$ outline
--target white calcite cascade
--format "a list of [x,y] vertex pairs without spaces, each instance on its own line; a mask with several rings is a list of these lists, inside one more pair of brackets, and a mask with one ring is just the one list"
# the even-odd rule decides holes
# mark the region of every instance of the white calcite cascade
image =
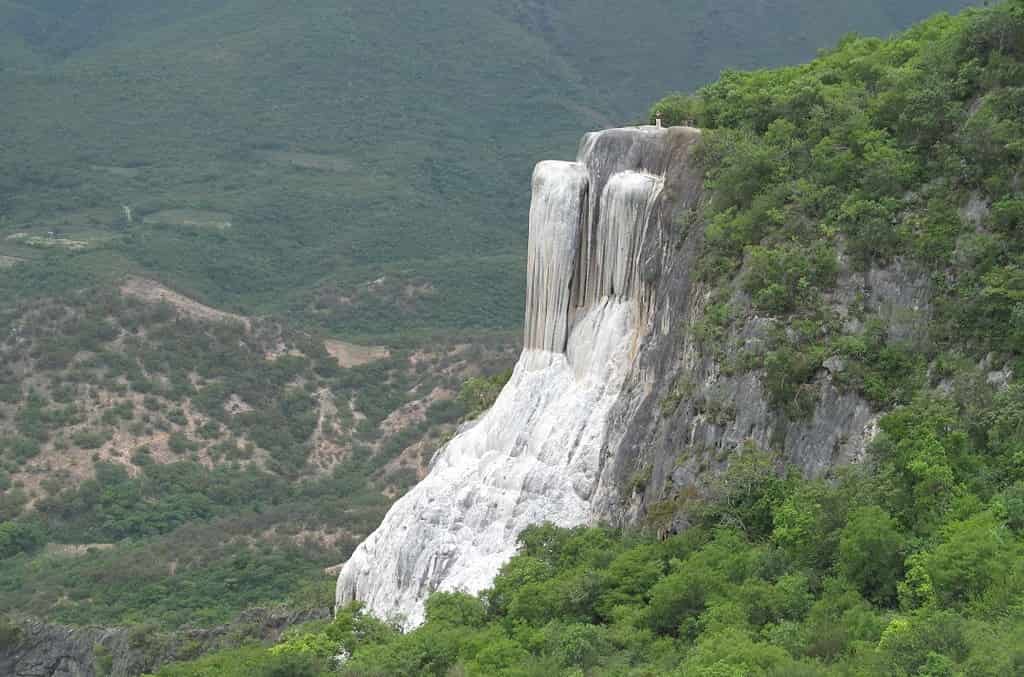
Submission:
[[342,569],[337,583],[337,604],[361,599],[375,615],[400,621],[407,629],[423,622],[425,598],[435,590],[460,590],[475,593],[487,587],[502,565],[515,553],[518,534],[529,525],[547,521],[566,527],[593,521],[592,502],[602,466],[601,452],[608,433],[608,413],[618,397],[638,347],[640,320],[644,313],[640,261],[646,238],[660,237],[655,218],[664,183],[664,128],[641,127],[603,131],[585,136],[577,162],[542,162],[534,169],[530,215],[524,350],[509,381],[491,409],[436,453],[427,477],[392,506],[379,528],[360,545]]

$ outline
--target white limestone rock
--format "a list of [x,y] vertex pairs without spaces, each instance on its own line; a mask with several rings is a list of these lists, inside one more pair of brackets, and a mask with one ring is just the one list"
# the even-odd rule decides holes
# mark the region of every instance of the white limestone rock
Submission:
[[525,348],[511,378],[491,409],[438,452],[427,477],[393,506],[378,529],[360,545],[338,575],[337,604],[361,599],[378,616],[399,620],[407,629],[423,622],[425,597],[437,590],[478,592],[488,586],[502,565],[515,553],[519,533],[529,525],[549,521],[565,528],[590,522],[611,411],[636,354],[641,306],[639,259],[664,184],[662,177],[645,170],[658,164],[657,143],[667,130],[650,127],[608,131],[586,136],[578,162],[541,162],[534,171],[530,217]]

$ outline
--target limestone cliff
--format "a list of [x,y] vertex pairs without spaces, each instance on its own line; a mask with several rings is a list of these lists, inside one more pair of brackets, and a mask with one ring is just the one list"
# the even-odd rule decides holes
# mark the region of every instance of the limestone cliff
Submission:
[[[881,414],[851,389],[842,387],[835,378],[845,368],[841,360],[827,360],[805,389],[814,402],[802,416],[789,416],[770,396],[765,385],[765,370],[743,366],[743,355],[763,351],[773,331],[788,331],[784,321],[757,314],[740,284],[742,270],[728,290],[714,290],[696,274],[705,231],[699,206],[713,197],[702,190],[699,168],[687,165],[670,167],[667,173],[665,204],[659,222],[661,248],[652,246],[644,253],[642,272],[650,299],[638,352],[624,381],[622,393],[610,412],[610,433],[601,454],[603,468],[591,519],[619,525],[679,528],[678,497],[703,490],[711,477],[728,465],[730,459],[747,444],[776,452],[780,471],[787,466],[799,468],[806,477],[826,477],[839,466],[862,460]],[[890,337],[903,340],[921,328],[929,313],[929,286],[927,276],[902,263],[855,273],[841,257],[838,284],[826,299],[831,311],[843,319],[849,332],[858,331],[853,305],[860,304],[860,315],[884,317]],[[701,331],[712,294],[726,292],[736,320],[720,334]],[[652,525],[652,508],[657,506],[658,517]]]
[[[761,370],[735,368],[740,356],[765,342],[775,321],[756,315],[738,285],[730,292],[741,319],[715,335],[699,332],[712,292],[697,276],[703,233],[704,180],[696,155],[702,133],[692,127],[612,129],[584,136],[576,162],[541,162],[534,171],[531,209],[524,350],[513,375],[492,408],[437,453],[427,478],[394,505],[382,524],[357,550],[339,575],[337,601],[364,600],[378,616],[396,617],[408,627],[422,622],[424,599],[435,590],[481,591],[516,550],[516,536],[529,524],[548,521],[564,527],[603,521],[624,525],[649,524],[652,511],[661,516],[660,528],[673,529],[678,497],[700,489],[738,450],[750,444],[778,451],[779,465],[794,465],[813,477],[860,458],[875,429],[877,415],[862,398],[835,386],[824,368],[808,390],[813,402],[805,416],[787,417],[766,394]],[[897,316],[900,309],[927,312],[927,287],[906,271],[897,269],[858,275],[845,271],[830,300],[840,316],[853,299]]]
[[641,347],[652,298],[645,259],[665,249],[663,221],[673,194],[683,195],[674,175],[687,176],[688,158],[700,136],[698,130],[646,127],[608,130],[585,136],[575,162],[540,162],[534,173],[530,225],[524,350],[510,380],[491,409],[438,452],[425,479],[392,507],[381,526],[358,548],[339,575],[337,601],[364,600],[377,615],[399,618],[408,627],[422,622],[424,599],[435,590],[479,591],[487,586],[502,564],[515,553],[517,534],[532,523],[550,521],[567,527],[591,521],[610,434],[611,411],[623,394],[623,384]]

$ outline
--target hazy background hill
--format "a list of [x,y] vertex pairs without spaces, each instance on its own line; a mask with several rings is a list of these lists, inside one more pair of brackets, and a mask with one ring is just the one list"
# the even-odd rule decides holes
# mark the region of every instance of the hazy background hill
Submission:
[[216,306],[246,313],[273,313],[344,335],[390,337],[413,330],[511,328],[519,324],[529,171],[538,158],[570,155],[582,130],[635,120],[647,102],[670,89],[690,89],[712,79],[725,67],[756,67],[803,60],[847,31],[885,34],[927,14],[968,4],[958,0],[840,2],[705,0],[647,3],[645,7],[599,0],[422,3],[241,0],[0,2],[0,256],[46,260],[45,279],[16,267],[3,282],[9,293],[81,283],[80,277],[139,272]]

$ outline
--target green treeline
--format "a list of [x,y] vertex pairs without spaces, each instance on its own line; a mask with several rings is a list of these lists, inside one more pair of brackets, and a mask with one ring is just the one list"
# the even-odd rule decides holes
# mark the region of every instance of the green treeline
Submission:
[[[522,534],[520,553],[504,567],[491,588],[478,596],[438,592],[427,602],[428,622],[406,635],[350,606],[332,622],[295,631],[274,649],[244,649],[245,660],[218,655],[162,670],[162,677],[214,674],[367,675],[567,676],[932,675],[1016,675],[1024,668],[1024,479],[1004,469],[1024,446],[1024,389],[1016,387],[997,396],[986,418],[972,422],[960,415],[956,397],[923,397],[885,417],[868,461],[841,474],[836,481],[806,481],[791,473],[780,477],[769,454],[746,447],[704,497],[683,503],[691,527],[664,540],[601,528],[560,529],[544,524]],[[339,654],[351,656],[342,667],[331,662]]]
[[[851,36],[809,64],[782,69],[724,73],[720,80],[692,95],[669,95],[652,108],[672,124],[689,121],[705,129],[702,157],[712,194],[700,273],[716,290],[704,324],[721,329],[750,312],[788,319],[762,352],[747,354],[741,367],[766,369],[769,394],[792,416],[806,415],[814,399],[810,381],[826,359],[838,356],[848,368],[837,378],[881,408],[906,403],[923,384],[930,364],[945,373],[963,371],[965,358],[976,362],[990,353],[1020,374],[1024,327],[1024,197],[1021,186],[1024,151],[1024,5],[1018,1],[952,16],[939,15],[890,40]],[[904,271],[929,286],[932,312],[906,318],[881,317],[865,311],[863,299],[855,299],[838,315],[830,294],[842,271]],[[737,307],[731,296],[736,285],[749,296],[749,307]],[[850,331],[851,317],[862,329]],[[905,327],[894,332],[894,320]]]

